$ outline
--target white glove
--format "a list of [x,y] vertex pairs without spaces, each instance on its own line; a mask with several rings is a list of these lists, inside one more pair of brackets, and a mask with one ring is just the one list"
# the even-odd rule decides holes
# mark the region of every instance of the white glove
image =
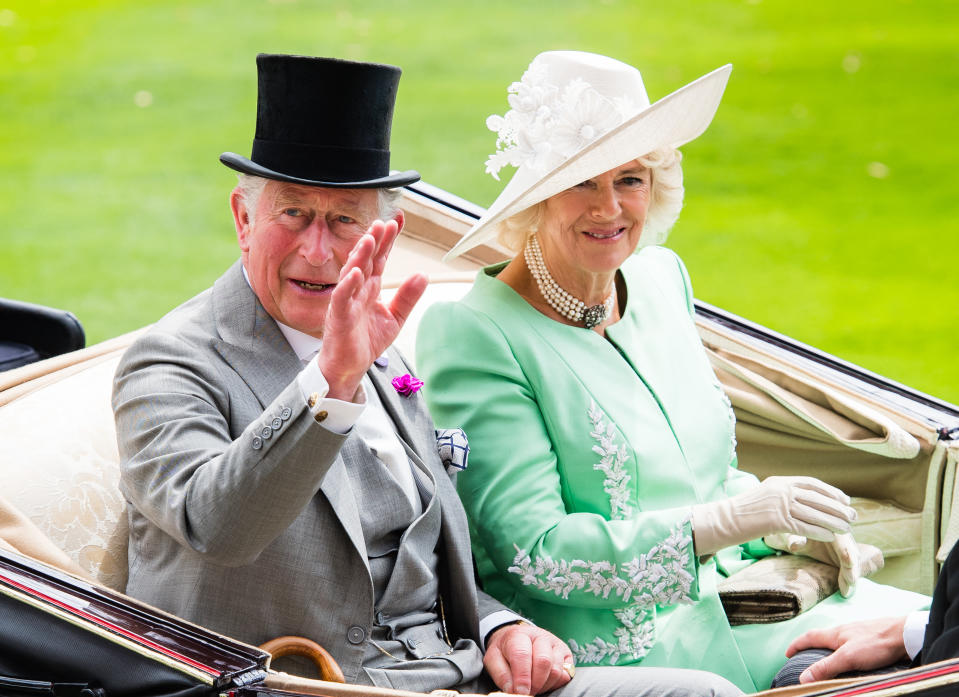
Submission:
[[841,595],[847,599],[854,594],[857,580],[883,567],[883,560],[881,551],[869,545],[862,545],[865,555],[861,555],[860,548],[850,533],[837,534],[832,542],[809,540],[803,536],[784,533],[777,533],[764,537],[764,542],[771,548],[797,555],[802,555],[839,568],[838,582]]
[[768,477],[756,487],[728,499],[692,506],[692,521],[695,549],[700,556],[711,554],[724,548],[776,533],[790,533],[825,542],[833,541],[836,533],[849,533],[851,522],[856,519],[856,511],[849,505],[850,499],[842,491],[815,478],[800,476]]

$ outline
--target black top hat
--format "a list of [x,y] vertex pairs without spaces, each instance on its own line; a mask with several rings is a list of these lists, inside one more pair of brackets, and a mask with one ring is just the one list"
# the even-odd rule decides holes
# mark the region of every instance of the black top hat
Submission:
[[412,170],[390,175],[389,166],[389,142],[394,103],[401,70],[395,66],[302,56],[259,54],[257,58],[258,78],[257,123],[251,159],[227,151],[220,156],[220,161],[234,170],[267,178],[314,186],[349,188],[397,187],[420,180],[418,172]]

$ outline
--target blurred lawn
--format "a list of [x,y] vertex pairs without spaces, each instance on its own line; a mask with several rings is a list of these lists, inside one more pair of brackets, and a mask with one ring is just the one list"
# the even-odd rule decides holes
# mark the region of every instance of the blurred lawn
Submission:
[[0,295],[69,308],[82,319],[92,343],[143,325],[210,284],[237,255],[227,200],[235,176],[216,161],[222,150],[249,153],[255,114],[255,53],[262,51],[334,56],[394,63],[405,68],[394,123],[393,167],[419,169],[427,181],[487,206],[501,187],[482,172],[495,137],[483,127],[486,115],[505,111],[505,88],[542,49],[572,48],[605,53],[640,66],[653,100],[727,61],[736,66],[722,106],[708,134],[685,148],[686,209],[669,242],[687,261],[698,297],[936,396],[959,403],[959,378],[954,364],[959,287],[954,256],[959,230],[955,169],[959,153],[954,124],[959,113],[959,11],[951,0],[822,2],[744,1],[649,2],[645,0],[464,2],[257,0],[0,0]]

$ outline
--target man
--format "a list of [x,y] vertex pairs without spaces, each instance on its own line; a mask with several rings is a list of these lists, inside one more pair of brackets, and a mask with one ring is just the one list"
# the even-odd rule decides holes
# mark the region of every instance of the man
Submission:
[[570,649],[556,637],[524,621],[475,587],[465,515],[437,452],[434,427],[418,394],[392,381],[409,377],[409,367],[390,345],[427,283],[421,274],[404,281],[388,307],[379,301],[380,275],[404,218],[385,189],[416,181],[417,172],[389,173],[389,134],[399,70],[390,66],[294,56],[260,55],[257,127],[251,159],[225,152],[220,161],[243,174],[230,200],[242,258],[209,289],[167,315],[128,350],[116,374],[113,399],[122,463],[121,487],[130,504],[130,594],[216,630],[256,644],[280,635],[302,635],[319,642],[335,657],[349,682],[424,691],[452,687],[467,691],[499,689],[520,693],[702,695],[736,693],[723,679],[694,671],[583,669],[575,681]]
[[893,669],[924,665],[959,657],[959,544],[951,550],[941,570],[929,612],[916,612],[906,616],[889,617],[841,625],[833,628],[812,630],[802,635],[791,643],[786,652],[790,660],[777,678],[774,686],[823,680],[855,672],[886,672]]

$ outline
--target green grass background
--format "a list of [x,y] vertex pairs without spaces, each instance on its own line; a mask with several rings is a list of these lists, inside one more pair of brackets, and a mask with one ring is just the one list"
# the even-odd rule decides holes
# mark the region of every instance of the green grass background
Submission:
[[237,255],[226,198],[235,176],[216,161],[222,150],[249,153],[255,114],[255,54],[261,51],[325,55],[393,63],[405,68],[394,121],[393,167],[419,169],[427,181],[487,206],[501,187],[482,171],[495,136],[483,127],[486,115],[506,111],[505,88],[542,49],[569,48],[603,52],[639,66],[653,100],[727,61],[735,66],[723,104],[707,135],[684,148],[687,195],[683,214],[668,243],[687,261],[698,297],[951,402],[959,402],[959,379],[955,361],[959,296],[956,270],[959,83],[959,10],[953,0],[727,1],[580,0],[459,2],[274,0],[0,0],[0,295],[72,309],[86,326],[90,344],[147,323],[211,283]]

